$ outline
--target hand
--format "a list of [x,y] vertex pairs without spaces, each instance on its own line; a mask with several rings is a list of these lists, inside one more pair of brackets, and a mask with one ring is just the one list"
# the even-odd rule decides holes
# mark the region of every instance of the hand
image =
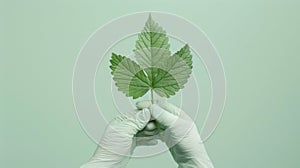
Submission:
[[[136,146],[141,145],[153,145],[157,144],[157,139],[154,139],[151,135],[154,135],[154,126],[148,123],[151,117],[149,109],[144,109],[135,113],[134,111],[128,113],[122,114],[116,117],[108,126],[99,144],[99,146],[94,155],[89,162],[81,166],[81,168],[116,168],[125,167],[128,162],[131,155]],[[145,137],[134,137],[138,132],[142,135],[150,135]]]
[[151,101],[144,101],[137,103],[137,109],[142,109],[149,108],[152,116],[161,126],[160,134],[159,138],[166,143],[174,159],[178,164],[180,168],[192,167],[193,168],[214,168],[209,158],[199,134],[196,126],[191,118],[183,111],[177,107],[173,105],[166,102],[159,101],[154,104],[151,103]]

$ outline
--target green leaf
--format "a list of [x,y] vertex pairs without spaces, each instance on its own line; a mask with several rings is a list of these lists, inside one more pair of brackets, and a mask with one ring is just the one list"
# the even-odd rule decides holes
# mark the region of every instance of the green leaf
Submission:
[[115,81],[119,91],[121,91],[127,95],[125,96],[136,98],[143,96],[149,89],[149,81],[147,77],[143,72],[139,65],[130,59],[126,57],[119,55],[117,55],[113,53],[112,56],[111,61],[110,59],[111,64],[110,68],[111,68],[113,76],[113,80]]
[[161,67],[171,75],[174,77],[177,82],[179,87],[182,88],[183,88],[185,83],[187,83],[188,79],[189,78],[192,71],[192,56],[188,45],[186,45],[183,47],[172,56],[162,63]]
[[182,88],[183,88],[185,83],[187,83],[188,79],[189,78],[192,71],[192,55],[190,54],[190,50],[188,45],[186,45],[183,47],[178,51],[170,57],[169,57],[163,61],[157,66],[161,68],[146,68],[145,71],[146,72],[150,82],[150,86],[156,93],[162,97],[169,97],[172,95],[176,95],[174,94]]
[[136,48],[134,51],[136,60],[139,64],[124,56],[118,55],[113,53],[110,61],[113,78],[119,90],[131,97],[135,99],[144,95],[151,89],[152,90],[162,97],[169,97],[176,94],[176,92],[183,88],[191,74],[192,70],[192,56],[188,45],[183,46],[181,49],[171,56],[171,52],[169,50],[170,46],[168,42],[168,38],[165,31],[149,16],[144,29],[138,36],[138,40],[136,42]]
[[111,73],[113,74],[119,63],[123,61],[122,60],[126,57],[124,56],[118,55],[114,53],[112,53],[112,56],[110,61],[111,65],[110,67],[112,71]]
[[137,48],[134,50],[136,61],[140,64],[142,68],[155,67],[156,67],[159,62],[163,59],[170,56],[172,54],[169,50],[170,47],[169,40],[165,32],[162,27],[160,27],[152,18],[150,14],[149,17],[142,32],[138,35],[138,39],[135,46]]
[[180,50],[175,53],[175,55],[179,56],[184,62],[185,60],[186,65],[191,69],[192,69],[192,55],[191,55],[189,46],[186,44],[185,46],[180,49]]
[[180,88],[177,81],[176,80],[170,73],[160,68],[156,68],[152,67],[153,68],[147,68],[143,70],[147,73],[149,81],[150,81],[150,88],[152,88],[156,93],[162,97],[170,97],[171,95],[175,95],[175,94]]

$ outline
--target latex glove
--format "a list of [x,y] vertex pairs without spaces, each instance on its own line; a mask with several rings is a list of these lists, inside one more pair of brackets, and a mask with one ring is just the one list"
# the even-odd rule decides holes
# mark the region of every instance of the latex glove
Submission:
[[179,108],[173,105],[163,101],[159,101],[154,104],[150,101],[137,102],[138,109],[149,108],[152,116],[161,126],[162,128],[159,138],[166,143],[174,159],[177,163],[180,168],[213,168],[213,165],[209,158],[199,134],[196,126],[192,119],[183,111]]
[[147,126],[151,116],[148,109],[145,109],[137,112],[131,112],[117,116],[114,120],[111,121],[106,130],[99,144],[99,146],[94,155],[89,162],[81,166],[81,168],[121,168],[125,167],[128,162],[131,155],[134,149],[138,145],[153,145],[157,144],[157,139],[153,139],[153,136],[145,137],[134,137],[140,131],[140,135],[153,135],[153,132],[150,131],[155,128]]

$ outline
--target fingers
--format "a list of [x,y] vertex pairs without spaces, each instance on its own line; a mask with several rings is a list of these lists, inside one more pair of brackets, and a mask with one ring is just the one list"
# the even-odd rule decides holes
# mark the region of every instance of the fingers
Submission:
[[181,114],[182,110],[176,106],[172,104],[167,102],[168,101],[158,101],[157,104],[159,106],[163,109],[177,116],[179,116]]
[[168,127],[170,126],[179,118],[186,120],[191,120],[189,116],[179,108],[176,106],[172,104],[165,101],[156,101],[155,104],[152,104],[152,102],[148,100],[144,101],[142,101],[137,103],[136,105],[138,109],[142,109],[149,108],[150,110],[151,115],[151,119],[149,120],[156,120],[161,124],[166,127]]
[[[169,112],[175,115],[179,116],[182,112],[182,110],[176,106],[172,104],[167,102],[168,101],[157,101],[154,103],[160,106],[160,107]],[[140,110],[146,108],[150,108],[152,104],[153,103],[149,100],[144,100],[146,101],[141,101],[136,103],[136,107]]]
[[154,122],[152,121],[150,121],[145,127],[143,130],[139,131],[136,135],[136,137],[140,137],[153,136],[158,134],[158,131],[156,127]]
[[157,104],[153,104],[150,108],[150,112],[152,117],[158,122],[164,126],[167,127],[173,126],[174,121],[175,123],[178,118],[179,117],[167,111],[158,105]]
[[160,107],[169,112],[177,116],[181,119],[185,120],[190,121],[192,120],[189,115],[184,112],[183,110],[176,106],[172,104],[165,101],[158,101],[157,103]]
[[136,112],[136,117],[135,121],[134,121],[137,127],[138,132],[139,131],[143,129],[147,124],[150,120],[151,116],[149,109],[145,108],[144,109],[140,111],[137,114]]
[[152,131],[156,129],[155,123],[152,121],[148,123],[145,128],[146,131]]
[[[142,109],[149,108],[152,118],[150,118],[158,121],[156,122],[158,122],[164,126],[167,127],[171,126],[178,118],[179,114],[180,116],[181,109],[180,109],[177,107],[164,101],[157,101],[156,104],[151,104],[153,103],[149,100],[144,101],[138,102],[137,102],[136,106],[138,109]],[[155,125],[151,125],[151,127],[154,126],[155,128]]]
[[117,116],[109,125],[107,130],[114,130],[115,132],[119,132],[120,134],[124,134],[130,136],[130,137],[135,135],[136,134],[140,131],[144,129],[150,120],[151,116],[150,110],[146,108],[144,109],[139,111],[135,113],[124,113]]
[[149,108],[152,104],[153,103],[149,100],[144,100],[146,101],[141,101],[136,103],[136,107],[140,110],[145,108]]

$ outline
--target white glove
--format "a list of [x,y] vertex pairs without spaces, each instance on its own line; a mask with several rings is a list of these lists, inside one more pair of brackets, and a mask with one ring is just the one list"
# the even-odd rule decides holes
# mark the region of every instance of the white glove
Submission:
[[[108,126],[99,144],[99,146],[94,155],[89,162],[81,166],[81,168],[121,168],[125,167],[128,162],[131,155],[136,146],[141,145],[153,145],[157,144],[157,139],[153,138],[154,133],[153,131],[154,127],[148,124],[150,126],[146,126],[150,119],[151,115],[148,109],[144,109],[137,112],[131,112],[117,116]],[[139,134],[146,135],[150,135],[147,137],[134,137],[140,130],[144,130]]]
[[152,116],[161,126],[161,132],[159,138],[166,143],[174,159],[177,163],[180,168],[213,168],[213,165],[209,158],[199,134],[196,126],[191,118],[183,111],[177,107],[173,105],[166,102],[159,101],[154,104],[150,101],[137,102],[137,108],[140,109],[149,108]]

